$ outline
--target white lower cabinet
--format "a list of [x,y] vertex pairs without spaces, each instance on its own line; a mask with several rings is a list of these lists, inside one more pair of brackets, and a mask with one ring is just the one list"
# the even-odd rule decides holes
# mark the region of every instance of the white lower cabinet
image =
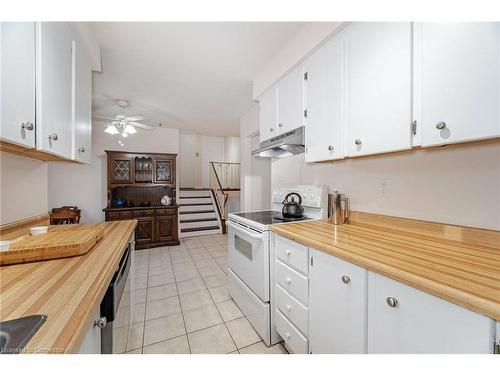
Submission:
[[313,261],[309,271],[310,285],[310,305],[309,326],[310,352],[314,354],[325,353],[366,353],[367,301],[367,282],[368,274],[367,270],[317,250],[310,249],[310,254]]
[[375,273],[370,272],[369,276],[368,319],[368,353],[470,353],[492,353],[495,336],[495,322],[491,319],[431,295],[382,276]]
[[100,318],[100,305],[98,305],[93,315],[93,318],[87,330],[84,338],[77,353],[80,354],[101,354],[101,329],[95,324]]

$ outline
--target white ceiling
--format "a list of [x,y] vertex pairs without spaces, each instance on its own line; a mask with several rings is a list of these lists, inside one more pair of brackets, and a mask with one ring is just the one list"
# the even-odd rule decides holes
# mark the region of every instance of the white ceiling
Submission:
[[98,114],[111,115],[120,112],[113,99],[122,98],[130,101],[129,114],[142,114],[148,117],[147,124],[156,125],[161,122],[171,128],[214,135],[239,135],[239,119],[252,105],[252,80],[285,42],[301,27],[304,23],[247,23],[176,23],[168,22],[156,23],[106,22],[89,25],[101,47],[102,73],[95,72],[93,78],[93,111]]

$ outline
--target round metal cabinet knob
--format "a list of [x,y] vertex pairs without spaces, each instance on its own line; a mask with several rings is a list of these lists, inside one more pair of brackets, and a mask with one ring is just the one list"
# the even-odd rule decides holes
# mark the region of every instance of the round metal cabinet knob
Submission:
[[275,130],[272,128],[269,129],[271,133],[272,132]]
[[285,249],[285,254],[288,256],[292,255],[291,254],[291,250],[287,249],[286,251]]
[[356,144],[354,145],[361,145],[361,143],[362,143],[360,139],[356,139],[354,143]]
[[107,321],[106,317],[101,317],[95,321],[94,322],[94,327],[103,328],[106,326],[107,322]]
[[285,280],[286,280],[287,284],[291,284],[292,279],[291,281],[291,279],[287,277]]
[[82,152],[81,153],[85,152],[85,151],[84,147],[79,147],[78,150],[78,152]]
[[48,136],[49,140],[56,141],[58,140],[58,136],[55,132],[54,134],[52,134]]
[[344,275],[343,277],[342,275],[342,279],[341,277],[343,283],[345,284],[349,284],[350,282],[351,281],[349,276]]
[[387,304],[391,307],[393,308],[397,307],[398,303],[398,300],[396,298],[392,297],[388,297],[386,300]]
[[446,123],[443,121],[439,121],[441,122],[436,123],[436,129],[441,130],[445,128],[446,128]]
[[291,305],[286,305],[286,308],[288,312],[291,312],[291,307],[292,309]]
[[25,122],[21,124],[21,128],[26,130],[31,131],[34,129],[34,126],[32,122]]
[[283,127],[283,123],[279,123],[278,125],[280,128]]
[[329,144],[328,149],[329,151],[333,151],[334,150],[334,146],[330,145]]
[[286,340],[287,338],[288,340],[291,336],[290,333],[285,333]]

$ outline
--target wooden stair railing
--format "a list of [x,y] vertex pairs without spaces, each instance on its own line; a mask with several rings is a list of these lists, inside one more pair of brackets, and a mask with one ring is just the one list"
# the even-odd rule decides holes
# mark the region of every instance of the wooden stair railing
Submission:
[[239,177],[239,173],[240,163],[218,162],[209,162],[210,166],[210,188],[214,197],[217,212],[220,219],[222,232],[223,234],[227,234],[226,223],[228,212],[228,198],[229,196],[228,191],[233,191],[240,190]]

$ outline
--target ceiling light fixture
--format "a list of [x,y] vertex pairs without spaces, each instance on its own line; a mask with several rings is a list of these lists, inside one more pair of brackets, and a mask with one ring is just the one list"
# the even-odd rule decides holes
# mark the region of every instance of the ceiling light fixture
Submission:
[[124,132],[129,134],[133,134],[137,133],[137,131],[134,126],[130,125],[131,124],[126,124],[124,128]]
[[119,132],[117,128],[114,124],[111,124],[107,126],[105,130],[106,133],[113,135],[119,134]]
[[128,136],[128,132],[127,134],[124,130],[124,133],[123,131],[121,135],[124,139],[125,138]]

